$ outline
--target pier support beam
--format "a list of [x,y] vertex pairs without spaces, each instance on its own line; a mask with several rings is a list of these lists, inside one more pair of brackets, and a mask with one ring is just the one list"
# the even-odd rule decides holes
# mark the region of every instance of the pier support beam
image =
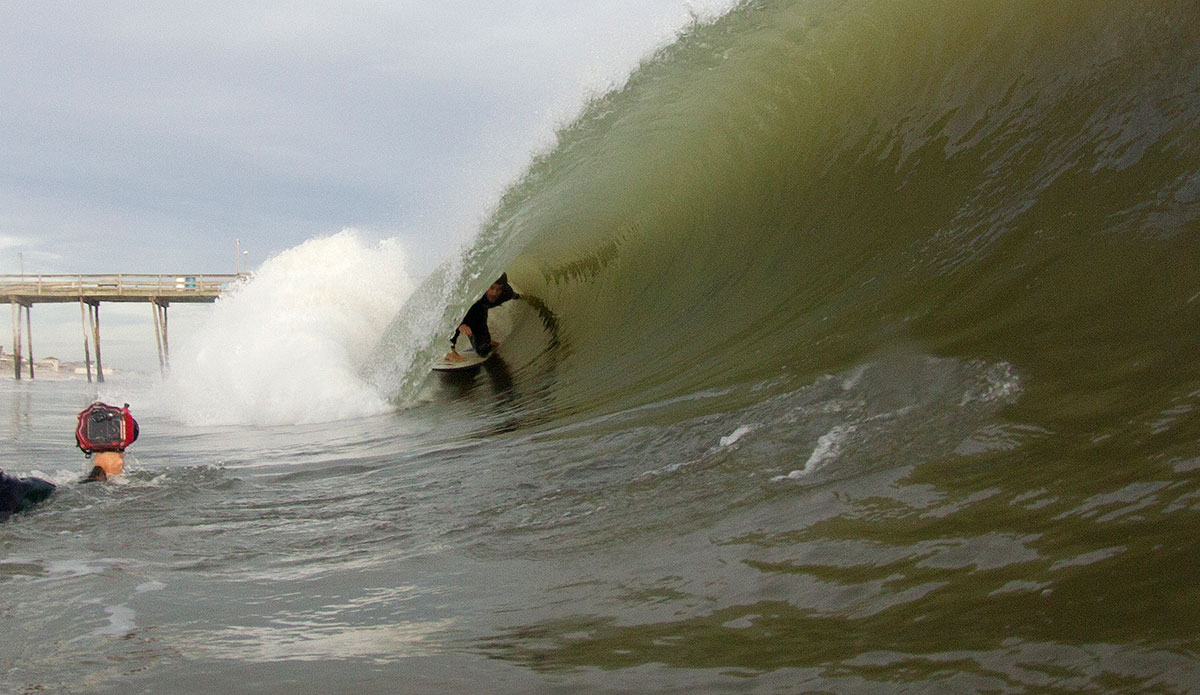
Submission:
[[35,378],[34,367],[34,358],[32,346],[31,311],[31,304],[24,305],[26,324],[26,331],[28,356],[29,376],[31,380]]
[[21,367],[22,353],[19,304],[15,300],[11,302],[12,314],[13,341],[12,346],[13,350],[14,368],[14,379],[19,381],[21,378]]
[[[35,378],[34,357],[32,347],[31,314],[31,304],[26,304],[14,298],[10,300],[12,309],[14,380],[22,380],[22,367],[23,353],[28,355],[29,379]],[[25,345],[23,345],[21,328],[22,318],[24,318],[26,333]]]
[[170,304],[165,301],[161,303],[162,311],[162,329],[164,356],[168,373],[170,369],[170,353],[168,335],[168,314],[167,309]]
[[87,317],[85,311],[85,303],[82,297],[80,297],[81,322],[83,333],[83,338],[86,369],[88,382],[92,384],[92,367],[88,334]]
[[165,379],[170,369],[170,362],[168,332],[168,311],[169,303],[160,298],[152,301],[151,305],[154,316],[155,334],[161,375]]
[[99,301],[88,302],[89,310],[89,316],[93,338],[93,344],[96,360],[96,365],[97,381],[102,384],[105,380],[102,363],[101,353],[100,332]]

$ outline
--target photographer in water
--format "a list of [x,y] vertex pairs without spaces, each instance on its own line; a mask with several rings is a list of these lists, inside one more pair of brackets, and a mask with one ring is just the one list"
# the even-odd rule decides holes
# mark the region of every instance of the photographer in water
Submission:
[[[124,451],[139,436],[139,426],[130,413],[127,404],[121,409],[97,401],[79,414],[76,435],[77,445],[92,461],[93,467],[81,483],[105,481],[122,474],[124,466]],[[50,497],[57,488],[53,483],[36,477],[18,478],[7,475],[0,469],[0,522],[15,513],[25,511]]]

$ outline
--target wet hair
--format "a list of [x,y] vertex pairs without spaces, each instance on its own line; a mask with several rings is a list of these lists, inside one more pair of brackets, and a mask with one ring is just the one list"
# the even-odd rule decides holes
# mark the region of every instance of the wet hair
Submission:
[[106,481],[108,478],[107,474],[103,468],[99,466],[94,466],[89,474],[80,482],[99,482]]
[[521,297],[512,287],[508,282],[506,271],[491,285],[500,285],[501,289],[500,294],[493,306],[499,305],[512,299],[520,299]]

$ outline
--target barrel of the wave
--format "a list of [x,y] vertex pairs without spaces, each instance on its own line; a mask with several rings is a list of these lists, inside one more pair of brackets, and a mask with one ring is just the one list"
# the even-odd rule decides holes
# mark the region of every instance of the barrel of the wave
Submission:
[[124,450],[138,438],[139,427],[129,410],[129,404],[119,407],[96,401],[79,413],[76,434],[77,445],[88,458],[92,459],[93,466],[85,481],[103,481],[120,474],[124,468]]

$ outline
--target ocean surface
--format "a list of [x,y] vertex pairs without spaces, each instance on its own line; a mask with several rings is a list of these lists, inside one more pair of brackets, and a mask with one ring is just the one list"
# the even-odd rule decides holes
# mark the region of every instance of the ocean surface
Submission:
[[[0,467],[62,484],[51,501],[0,525],[0,692],[11,693],[1200,693],[1200,3],[761,0],[695,25],[645,60],[621,86],[590,101],[495,205],[472,246],[424,279],[408,279],[398,245],[367,246],[350,232],[311,241],[276,257],[216,307],[195,342],[176,351],[169,380],[127,377],[104,383],[0,380]],[[108,485],[74,486],[86,464],[73,445],[74,414],[96,397],[130,404],[142,427],[123,477]],[[500,354],[476,373],[446,377],[428,373],[458,318],[503,270],[525,297],[492,313]]]

